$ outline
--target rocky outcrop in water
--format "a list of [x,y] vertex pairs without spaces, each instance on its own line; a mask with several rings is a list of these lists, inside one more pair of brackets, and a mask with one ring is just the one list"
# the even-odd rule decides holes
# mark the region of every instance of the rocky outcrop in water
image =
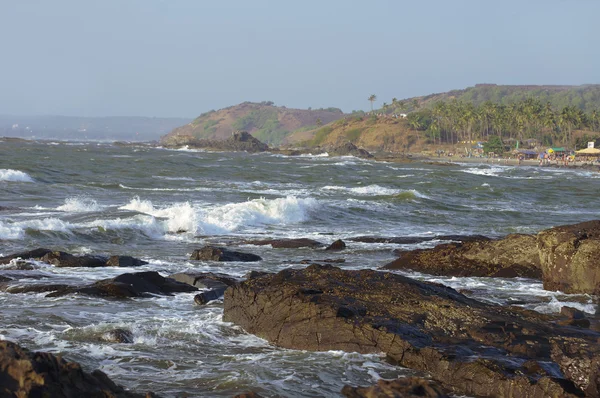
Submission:
[[594,396],[599,387],[597,363],[600,357],[599,332],[556,325],[557,318],[518,308],[490,305],[468,298],[452,289],[436,284],[421,282],[399,275],[369,270],[345,271],[335,267],[313,265],[303,270],[284,270],[279,273],[245,281],[230,288],[225,292],[223,321],[236,323],[246,330],[279,346],[294,349],[323,351],[338,350],[366,353],[384,352],[399,365],[427,373],[446,388],[455,393],[476,396],[543,397]]
[[69,253],[40,248],[34,250],[8,255],[10,256],[0,257],[0,264],[7,264],[14,260],[20,259],[27,260],[34,260],[50,264],[59,267],[134,267],[148,264],[147,262],[130,256],[119,256],[117,255],[108,257],[102,256],[94,256],[88,255],[76,256]]
[[600,295],[600,220],[596,220],[572,225],[561,226],[540,232],[537,237],[537,242],[543,275],[544,290],[558,290],[568,293],[584,293]]
[[366,243],[407,244],[415,244],[437,240],[442,241],[456,241],[460,242],[477,241],[482,241],[491,240],[490,238],[480,235],[437,235],[433,236],[416,236],[394,237],[359,236],[347,239],[350,241]]
[[373,158],[373,155],[367,151],[363,149],[358,147],[352,143],[347,142],[340,145],[328,147],[323,149],[331,156],[353,156],[363,158]]
[[200,249],[194,250],[190,257],[190,260],[216,261],[227,262],[253,262],[263,260],[260,256],[254,254],[234,251],[221,247],[210,246],[206,246]]
[[323,246],[323,243],[317,241],[312,239],[306,238],[300,238],[288,239],[285,238],[281,239],[275,239],[253,240],[244,241],[244,244],[261,246],[266,245],[270,245],[274,248],[301,248],[305,247],[314,248],[318,247]]
[[419,249],[400,253],[400,258],[382,267],[385,269],[408,269],[435,275],[458,276],[462,277],[469,276],[518,277],[541,278],[542,274],[535,235],[512,234],[498,240],[473,240],[456,243],[442,244],[430,249]]
[[347,247],[346,246],[345,242],[340,239],[339,239],[335,241],[324,250],[329,251],[341,251],[345,249]]
[[449,397],[438,384],[432,381],[416,377],[408,377],[390,381],[381,379],[375,385],[368,387],[358,387],[344,386],[341,393],[348,398],[383,398],[387,397],[410,398],[447,398]]
[[186,144],[190,147],[218,151],[229,151],[234,152],[243,151],[252,153],[263,152],[269,150],[268,146],[254,137],[249,133],[245,131],[235,131],[227,140],[194,139],[187,137],[182,141],[173,141],[170,146],[174,146]]
[[113,343],[117,343],[128,344],[133,343],[133,334],[130,330],[119,328],[113,329],[105,332],[100,335],[100,340],[106,342]]
[[105,398],[145,398],[156,397],[153,393],[139,394],[127,391],[110,380],[107,375],[98,369],[90,373],[83,371],[80,365],[74,362],[69,362],[60,357],[49,353],[29,351],[12,342],[6,341],[0,341],[0,397],[48,397],[65,398],[76,397]]

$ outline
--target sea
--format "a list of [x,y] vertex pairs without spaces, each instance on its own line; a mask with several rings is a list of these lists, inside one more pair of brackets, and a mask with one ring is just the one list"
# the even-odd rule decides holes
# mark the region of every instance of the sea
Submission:
[[[138,268],[59,268],[36,262],[33,270],[17,270],[15,263],[0,266],[0,274],[14,278],[22,285],[45,283],[87,283],[129,272],[152,270],[164,276],[183,271],[218,272],[241,278],[251,270],[277,272],[284,269],[305,267],[305,262],[335,257],[343,269],[377,269],[396,258],[394,250],[432,247],[443,242],[435,236],[453,234],[498,237],[513,233],[533,233],[555,226],[600,218],[600,174],[594,171],[532,166],[508,166],[501,163],[450,163],[441,158],[433,162],[388,163],[349,157],[331,157],[326,154],[297,156],[216,152],[94,142],[0,141],[0,256],[41,247],[78,254],[130,255],[150,262]],[[336,397],[344,385],[361,386],[413,373],[390,364],[379,354],[364,355],[343,351],[313,352],[283,349],[222,320],[223,300],[196,306],[193,293],[120,300],[74,295],[50,299],[38,293],[9,294],[1,291],[0,296],[0,339],[14,341],[29,349],[59,354],[91,371],[98,368],[123,387],[138,392],[152,391],[164,397],[228,397],[251,390],[267,397]],[[524,279],[438,277],[414,272],[402,272],[417,279],[445,284],[481,301],[504,305],[513,303],[543,313],[557,313],[564,304],[593,314],[596,306],[591,296],[544,291],[540,280]],[[328,244],[340,238],[347,243],[347,250],[334,254],[316,248],[282,249],[244,244],[248,239],[309,238]],[[205,245],[217,245],[260,255],[264,260],[254,263],[189,261],[190,252]],[[360,236],[393,237],[431,237],[431,241],[409,245],[353,242],[349,239]],[[117,327],[133,332],[133,344],[104,343],[100,336]]]

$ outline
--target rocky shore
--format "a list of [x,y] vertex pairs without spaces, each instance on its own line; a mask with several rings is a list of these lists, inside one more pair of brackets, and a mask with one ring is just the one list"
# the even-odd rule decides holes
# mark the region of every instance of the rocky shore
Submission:
[[[381,382],[371,386],[346,386],[341,393],[348,397],[428,396],[441,397],[454,394],[481,397],[600,397],[600,320],[597,314],[587,314],[570,307],[563,307],[560,314],[547,315],[512,305],[501,306],[482,302],[441,284],[422,282],[397,273],[401,270],[411,270],[434,275],[507,278],[524,277],[543,280],[544,289],[591,295],[597,301],[600,294],[600,220],[548,229],[532,235],[516,234],[494,239],[483,236],[395,237],[356,236],[348,242],[377,243],[383,242],[414,243],[435,239],[450,241],[431,248],[397,252],[398,258],[376,270],[348,270],[330,264],[344,261],[329,259],[300,268],[289,268],[274,274],[255,270],[242,280],[223,274],[187,271],[167,276],[152,271],[130,272],[89,284],[76,285],[52,284],[47,280],[25,285],[14,284],[10,270],[31,272],[31,279],[37,278],[31,260],[40,261],[58,267],[130,267],[145,264],[142,260],[127,256],[77,256],[47,249],[37,249],[0,258],[0,264],[5,264],[0,275],[0,289],[8,293],[43,293],[50,298],[74,294],[123,300],[139,297],[168,296],[183,292],[198,292],[193,301],[200,306],[222,298],[224,307],[223,320],[237,325],[277,346],[292,349],[319,351],[338,350],[363,353],[384,353],[390,363],[414,370],[420,376]],[[126,397],[143,396],[128,392],[112,383],[102,372],[85,373],[80,367],[49,354],[32,353],[13,343],[2,341],[0,345],[0,396],[71,396]],[[337,239],[329,245],[310,239],[265,239],[239,242],[244,245],[270,245],[275,249],[310,249],[318,258],[330,252],[343,253],[347,243]],[[260,256],[219,246],[206,246],[195,249],[189,258],[193,261],[221,262],[225,261],[254,262],[262,260]],[[130,343],[134,338],[129,330],[116,328],[97,338],[106,342]]]

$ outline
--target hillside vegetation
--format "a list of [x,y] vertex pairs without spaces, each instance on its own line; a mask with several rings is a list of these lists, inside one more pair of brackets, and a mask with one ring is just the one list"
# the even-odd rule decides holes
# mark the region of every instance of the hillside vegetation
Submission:
[[336,108],[318,109],[314,110],[296,109],[274,106],[272,102],[264,102],[260,103],[244,102],[244,103],[216,111],[207,112],[201,115],[188,124],[175,129],[161,140],[162,144],[173,145],[185,144],[201,139],[224,140],[231,136],[233,131],[247,131],[261,141],[270,145],[279,145],[286,136],[299,129],[311,129],[323,124],[329,123],[343,117],[343,112]]

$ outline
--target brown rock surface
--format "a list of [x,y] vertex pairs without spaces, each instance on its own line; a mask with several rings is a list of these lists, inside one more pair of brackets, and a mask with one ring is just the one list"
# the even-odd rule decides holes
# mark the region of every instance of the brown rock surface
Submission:
[[[383,352],[402,366],[429,373],[431,377],[455,393],[478,396],[542,397],[550,396],[561,397],[579,396],[598,388],[596,370],[586,365],[595,363],[600,348],[597,343],[600,333],[558,326],[554,322],[557,318],[513,307],[508,308],[481,303],[442,285],[422,282],[398,275],[369,270],[344,271],[336,267],[314,265],[302,270],[285,270],[276,274],[243,282],[228,289],[224,299],[224,320],[238,324],[246,330],[283,347],[307,350],[341,350],[365,353]],[[559,369],[571,369],[566,363],[575,359],[580,366],[569,372]],[[553,348],[565,346],[561,352]]]
[[0,397],[54,397],[58,398],[67,397],[112,398],[132,398],[153,397],[153,394],[138,394],[126,391],[109,379],[107,375],[99,370],[88,373],[82,370],[79,364],[66,361],[60,357],[49,353],[37,352],[31,352],[14,343],[7,341],[0,341]]
[[586,293],[600,295],[600,220],[596,220],[572,225],[561,226],[542,231],[537,236],[537,241],[543,275],[544,289],[562,291],[566,293]]
[[323,245],[322,243],[312,239],[304,238],[298,238],[296,239],[273,239],[257,240],[245,241],[244,244],[257,245],[270,245],[274,248],[292,248],[313,247],[318,247]]
[[400,257],[381,268],[385,269],[408,269],[435,275],[458,276],[471,276],[520,277],[541,278],[540,262],[536,242],[536,237],[531,235],[511,234],[501,239],[493,240],[476,240],[457,243],[442,244],[430,249],[419,249],[400,253]]
[[190,257],[191,260],[218,261],[227,262],[225,261],[240,262],[253,262],[263,260],[260,256],[254,254],[232,251],[222,247],[206,246],[200,249],[194,250]]
[[348,398],[384,398],[389,397],[412,398],[445,398],[449,397],[438,384],[432,381],[416,377],[408,377],[390,381],[381,379],[375,385],[368,387],[358,387],[344,386],[341,393]]
[[60,251],[55,251],[43,248],[39,248],[30,251],[22,252],[9,255],[10,256],[0,257],[0,264],[7,264],[11,261],[20,258],[25,260],[30,259],[47,263],[59,267],[103,267],[107,266],[120,267],[131,267],[149,264],[145,261],[129,256],[121,256],[117,255],[109,257],[88,255],[78,256],[68,253]]

